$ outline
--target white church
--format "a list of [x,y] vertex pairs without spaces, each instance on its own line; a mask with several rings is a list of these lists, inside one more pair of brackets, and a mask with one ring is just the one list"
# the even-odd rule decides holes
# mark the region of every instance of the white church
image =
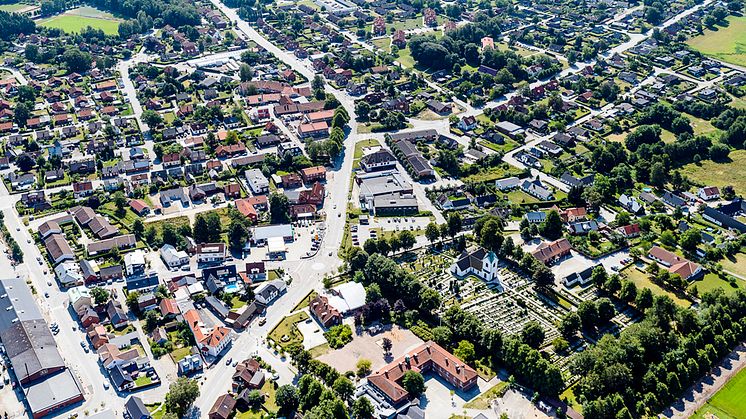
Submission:
[[498,274],[498,258],[494,252],[480,248],[470,253],[464,251],[455,262],[451,265],[450,270],[452,274],[460,278],[463,278],[469,275],[474,275],[487,282],[499,285],[502,289]]

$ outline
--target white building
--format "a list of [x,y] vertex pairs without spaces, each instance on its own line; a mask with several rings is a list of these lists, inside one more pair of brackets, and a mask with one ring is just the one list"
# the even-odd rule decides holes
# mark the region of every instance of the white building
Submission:
[[188,254],[184,251],[180,251],[176,249],[170,244],[164,244],[160,249],[160,253],[161,257],[164,262],[168,267],[173,268],[179,267],[185,265],[189,263],[189,258]]
[[268,305],[286,291],[287,287],[284,281],[279,279],[261,283],[259,286],[254,289],[255,299],[264,305]]
[[452,274],[460,278],[470,275],[474,275],[485,281],[500,284],[498,273],[498,266],[499,260],[494,252],[480,248],[471,253],[463,252],[459,258],[451,265],[450,270]]
[[211,243],[209,244],[201,244],[197,246],[196,255],[198,263],[218,263],[223,262],[226,258],[227,253],[225,243]]
[[145,253],[141,250],[137,249],[137,250],[127,253],[124,257],[125,271],[127,276],[140,275],[145,271]]
[[65,261],[57,266],[55,269],[55,272],[58,279],[63,286],[70,286],[79,285],[83,283],[83,276],[82,271],[77,263],[73,261]]
[[250,169],[245,172],[245,175],[248,185],[254,194],[266,194],[269,190],[269,182],[268,180],[259,169]]

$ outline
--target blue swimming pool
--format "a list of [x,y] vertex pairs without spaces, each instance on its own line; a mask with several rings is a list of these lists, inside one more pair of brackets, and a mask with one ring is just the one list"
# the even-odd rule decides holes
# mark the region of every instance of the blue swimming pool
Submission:
[[236,283],[233,283],[229,284],[224,287],[224,292],[229,293],[229,294],[238,292],[240,289],[239,285]]

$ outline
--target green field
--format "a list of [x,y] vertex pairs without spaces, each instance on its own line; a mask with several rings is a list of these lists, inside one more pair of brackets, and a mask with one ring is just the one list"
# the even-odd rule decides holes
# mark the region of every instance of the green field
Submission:
[[717,27],[715,31],[711,30],[705,30],[705,34],[691,39],[687,42],[691,47],[706,55],[714,57],[727,62],[739,65],[746,65],[746,17],[742,16],[736,17],[730,15],[727,19],[730,24],[726,27]]
[[4,4],[0,5],[0,9],[1,11],[10,12],[20,12],[26,9],[34,8],[33,7],[26,4],[20,3],[13,3],[11,4]]
[[746,370],[741,370],[727,382],[725,386],[718,391],[710,400],[691,417],[701,419],[716,417],[719,419],[731,419],[746,418]]
[[729,258],[727,258],[721,261],[720,262],[724,270],[746,278],[746,254],[739,253]]
[[731,152],[729,156],[731,161],[727,163],[717,163],[709,160],[703,161],[698,165],[693,163],[687,165],[682,168],[682,175],[686,175],[690,179],[698,184],[712,186],[716,186],[721,188],[727,185],[732,185],[736,191],[746,191],[746,150],[737,150]]
[[653,295],[666,295],[672,299],[677,304],[683,307],[687,307],[691,306],[691,302],[685,299],[679,297],[675,294],[664,289],[650,280],[648,274],[640,271],[633,266],[626,269],[620,272],[623,278],[628,279],[635,283],[638,289],[645,288],[649,288]]
[[81,7],[65,12],[64,14],[40,21],[40,25],[51,28],[57,28],[69,33],[77,33],[89,26],[95,29],[101,29],[106,35],[117,35],[119,24],[121,20],[116,18],[112,15],[89,7]]

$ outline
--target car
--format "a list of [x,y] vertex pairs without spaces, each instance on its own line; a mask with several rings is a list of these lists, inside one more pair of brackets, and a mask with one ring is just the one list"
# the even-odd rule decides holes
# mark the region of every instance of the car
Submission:
[[230,365],[232,362],[232,358],[230,358],[226,360],[225,365]]
[[331,250],[328,254],[328,256],[332,256],[333,254],[333,253]]
[[73,331],[77,331],[77,326],[73,325],[72,328]]
[[82,348],[86,348],[86,343],[84,341],[80,341],[80,343],[79,343]]
[[180,268],[182,269],[180,270],[185,271],[189,271],[191,269],[189,265],[187,265]]
[[52,286],[52,282],[51,281],[47,281],[47,285],[50,286]]
[[266,324],[266,317],[265,319],[264,317],[260,319],[258,323],[259,326],[264,326],[262,325]]
[[20,231],[20,227],[17,227],[16,230],[18,233]]
[[272,381],[276,381],[280,379],[279,374],[276,373],[276,372],[271,375],[271,379]]
[[27,239],[27,243],[31,244],[29,243],[31,243],[31,239]]
[[236,367],[238,363],[238,361],[234,361],[231,365],[232,367]]
[[106,381],[104,381],[103,384],[104,389],[107,390],[108,390],[110,386],[108,382]]
[[47,292],[44,293],[45,298],[49,298],[49,293]]

